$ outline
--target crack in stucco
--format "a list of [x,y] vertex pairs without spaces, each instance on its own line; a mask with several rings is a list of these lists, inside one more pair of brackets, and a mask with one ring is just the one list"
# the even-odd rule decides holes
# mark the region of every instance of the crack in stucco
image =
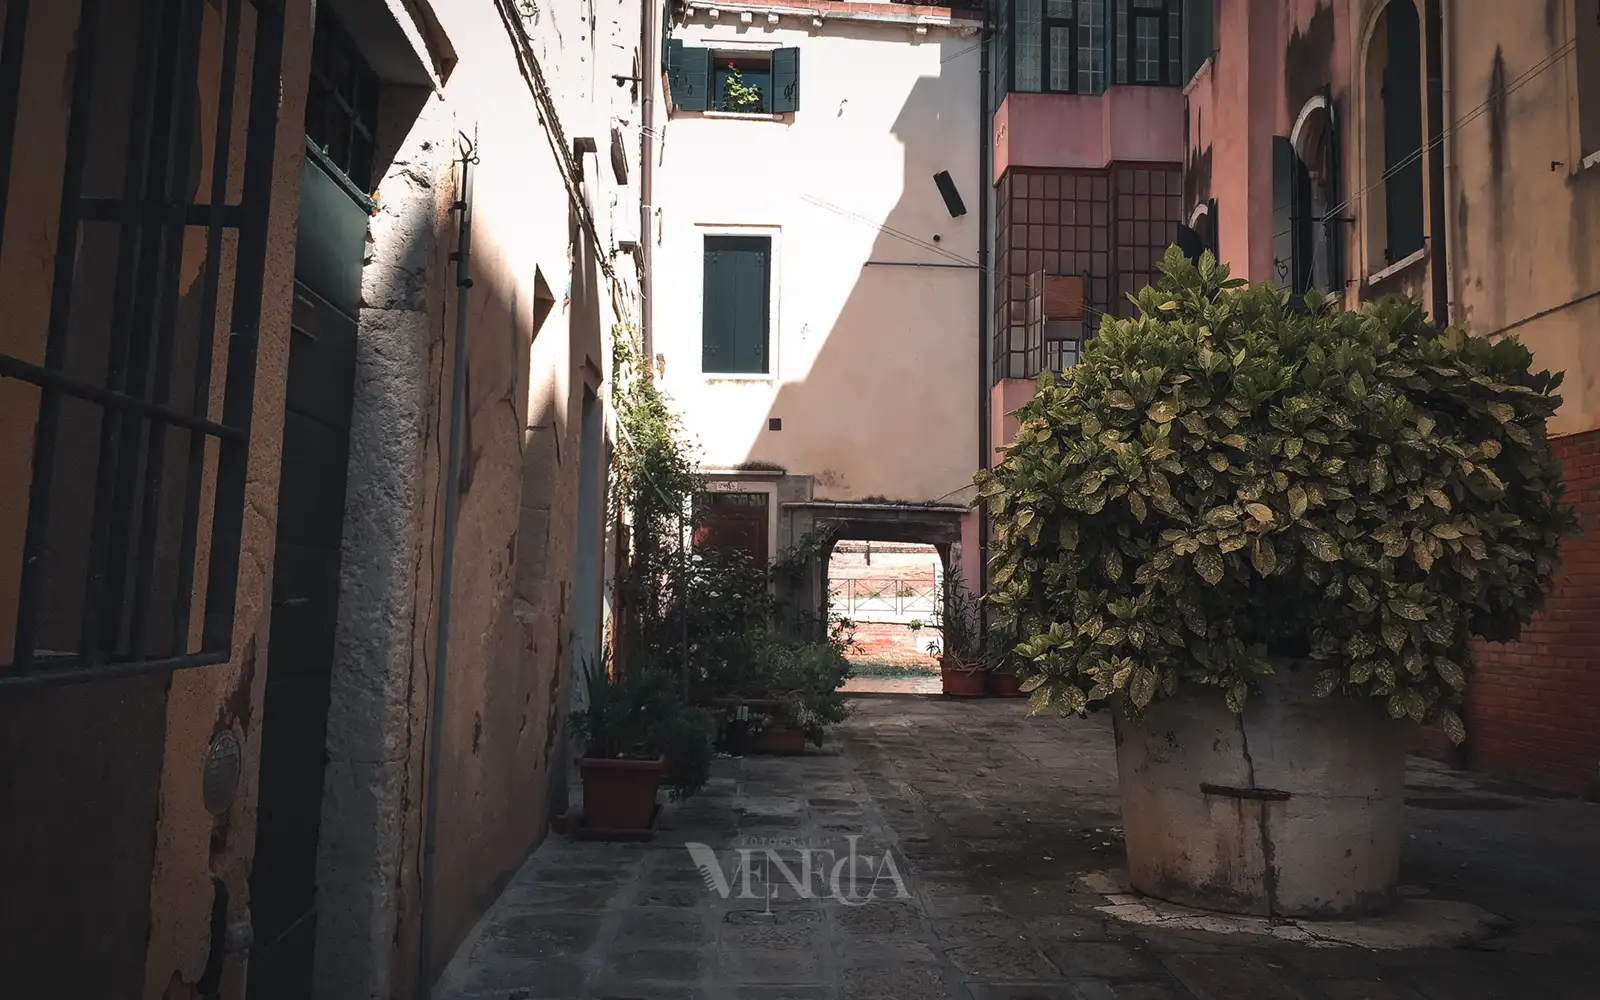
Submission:
[[[1266,801],[1258,801],[1256,805],[1258,810],[1258,832],[1263,862],[1263,888],[1269,918],[1277,918],[1279,914],[1277,895],[1278,872],[1275,863],[1275,850],[1270,833]],[[1254,762],[1242,713],[1235,716],[1241,740],[1241,751],[1246,765],[1248,786],[1253,790],[1258,788]]]

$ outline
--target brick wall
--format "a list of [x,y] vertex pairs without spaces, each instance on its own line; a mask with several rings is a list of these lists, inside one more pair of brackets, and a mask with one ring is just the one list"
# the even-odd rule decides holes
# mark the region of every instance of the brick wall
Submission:
[[1466,758],[1474,769],[1502,773],[1554,790],[1586,794],[1600,788],[1600,530],[1600,430],[1556,439],[1555,451],[1564,468],[1568,502],[1576,507],[1585,533],[1562,547],[1562,570],[1542,612],[1525,630],[1519,642],[1504,644],[1476,643],[1474,650],[1476,670],[1469,688],[1466,721],[1470,732]]

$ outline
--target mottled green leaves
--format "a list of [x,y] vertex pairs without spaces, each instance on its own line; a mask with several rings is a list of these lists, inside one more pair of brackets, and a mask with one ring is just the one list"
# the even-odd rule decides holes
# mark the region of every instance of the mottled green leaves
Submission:
[[1213,548],[1203,548],[1194,555],[1193,564],[1196,572],[1206,583],[1214,586],[1220,582],[1224,574],[1225,566],[1222,554]]

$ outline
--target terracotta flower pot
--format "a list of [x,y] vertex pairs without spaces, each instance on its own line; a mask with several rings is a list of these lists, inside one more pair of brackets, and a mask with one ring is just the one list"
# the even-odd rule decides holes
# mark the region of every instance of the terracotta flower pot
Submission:
[[657,793],[665,771],[665,759],[642,760],[586,758],[578,760],[583,789],[583,809],[581,828],[585,836],[597,839],[650,839],[657,810]]
[[753,755],[798,755],[804,752],[806,744],[805,731],[774,722],[763,729],[748,736],[745,747],[746,752]]
[[1023,693],[1020,689],[1020,680],[1014,672],[1007,670],[994,670],[987,672],[986,680],[986,690],[989,695],[1000,697],[1022,697]]
[[940,663],[943,694],[947,696],[969,698],[982,697],[985,693],[985,671],[978,666],[967,664],[948,655],[941,656]]

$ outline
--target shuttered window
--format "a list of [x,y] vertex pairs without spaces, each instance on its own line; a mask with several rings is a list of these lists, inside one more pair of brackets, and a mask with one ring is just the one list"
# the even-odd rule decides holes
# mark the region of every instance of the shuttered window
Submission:
[[702,372],[718,374],[770,374],[771,241],[770,237],[708,235],[704,239],[704,287],[702,331]]
[[1311,186],[1309,173],[1289,138],[1273,135],[1273,224],[1274,284],[1295,294],[1302,294],[1312,287],[1313,237],[1313,221],[1311,217]]
[[1382,86],[1386,255],[1389,263],[1397,262],[1424,247],[1423,163],[1421,154],[1423,134],[1419,20],[1412,2],[1390,3],[1385,9],[1387,53]]
[[672,105],[675,110],[784,114],[798,112],[800,100],[800,57],[798,48],[775,49],[769,52],[718,52],[709,48],[688,46],[678,39],[670,39],[666,48],[666,69]]
[[1576,32],[1574,57],[1578,78],[1578,95],[1581,149],[1587,166],[1591,163],[1589,158],[1600,153],[1600,0],[1576,0]]

